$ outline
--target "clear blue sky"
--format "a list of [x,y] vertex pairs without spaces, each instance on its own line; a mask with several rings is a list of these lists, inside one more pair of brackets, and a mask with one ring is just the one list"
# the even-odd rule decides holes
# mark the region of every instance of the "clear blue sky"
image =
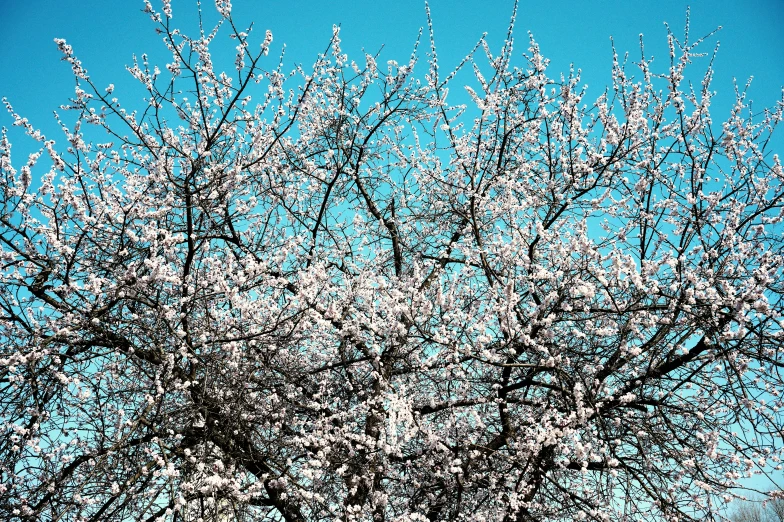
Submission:
[[[163,48],[139,0],[0,0],[0,95],[8,98],[17,110],[52,138],[59,139],[51,114],[74,90],[69,66],[61,61],[52,39],[65,37],[99,85],[116,84],[120,100],[127,108],[134,105],[124,65],[131,63],[132,55],[147,52],[153,57]],[[663,22],[668,21],[677,35],[682,33],[688,2],[681,0],[632,1],[628,0],[585,1],[569,0],[543,1],[521,0],[517,24],[516,55],[525,50],[529,29],[540,43],[543,53],[552,60],[551,76],[567,69],[570,62],[582,69],[592,97],[598,95],[610,77],[611,51],[609,37],[613,36],[619,51],[628,50],[634,59],[638,57],[638,34],[645,34],[646,54],[653,54],[662,68],[666,67],[666,32]],[[272,30],[275,38],[269,60],[276,60],[282,42],[287,45],[287,61],[309,65],[330,39],[332,24],[341,24],[344,50],[361,60],[360,48],[375,52],[385,43],[384,59],[406,60],[418,31],[426,23],[423,0],[370,1],[328,0],[233,0],[235,18],[241,25],[254,20],[259,40],[267,29]],[[732,100],[733,77],[743,84],[750,75],[755,77],[750,94],[759,107],[771,105],[779,98],[784,81],[784,0],[716,0],[692,2],[692,36],[699,37],[720,25],[724,27],[705,50],[710,51],[715,39],[721,40],[714,87],[719,92],[714,119],[722,118]],[[442,69],[451,69],[486,30],[495,49],[505,36],[512,0],[432,0],[431,4]],[[195,0],[173,0],[174,22],[195,28]],[[204,0],[205,12],[215,13],[213,0]],[[0,126],[8,126],[11,118],[0,113]],[[705,62],[696,64],[695,72],[704,70]],[[226,69],[232,69],[232,59],[227,56]]]

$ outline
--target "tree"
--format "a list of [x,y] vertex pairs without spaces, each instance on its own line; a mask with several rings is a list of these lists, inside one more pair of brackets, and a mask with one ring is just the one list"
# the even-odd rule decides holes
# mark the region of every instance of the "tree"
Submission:
[[745,502],[732,511],[730,518],[731,522],[780,522],[784,521],[784,499],[780,493],[774,494],[772,500],[760,501],[758,500]]
[[[669,67],[658,74],[643,53],[637,64],[614,57],[612,86],[595,101],[587,101],[577,71],[553,80],[533,38],[521,66],[513,64],[512,24],[503,49],[495,55],[483,39],[451,74],[439,70],[431,23],[428,59],[379,65],[374,55],[357,64],[342,53],[338,30],[311,70],[268,67],[269,32],[259,47],[232,19],[229,2],[216,1],[222,23],[193,39],[172,28],[168,1],[160,13],[146,7],[173,57],[162,70],[142,60],[128,70],[148,91],[144,105],[132,111],[94,83],[66,41],[56,41],[78,82],[62,122],[68,145],[48,140],[7,104],[16,124],[38,142],[41,150],[14,168],[6,131],[0,142],[1,361],[0,518],[28,520],[501,520],[687,520],[719,517],[744,477],[782,468],[782,214],[784,171],[767,144],[784,106],[752,113],[744,89],[721,125],[710,118],[712,64],[695,88],[684,79],[703,42],[669,36]],[[219,73],[208,50],[227,31],[237,48],[235,70]],[[466,104],[449,104],[447,90],[465,77]]]
[[743,504],[733,511],[730,519],[734,522],[765,522],[767,518],[764,509],[759,504],[753,503],[746,504]]

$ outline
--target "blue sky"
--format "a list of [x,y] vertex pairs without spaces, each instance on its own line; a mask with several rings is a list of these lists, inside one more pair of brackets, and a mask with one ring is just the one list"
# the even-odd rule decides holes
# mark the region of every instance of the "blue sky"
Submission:
[[[127,90],[133,82],[124,68],[135,54],[150,53],[154,58],[163,48],[139,0],[0,0],[0,95],[8,98],[17,111],[52,138],[59,138],[51,113],[73,93],[73,82],[68,65],[60,61],[53,38],[66,38],[99,85],[116,84],[120,102],[132,108],[136,94]],[[516,33],[516,56],[527,48],[527,31],[531,31],[552,63],[550,74],[556,76],[572,63],[583,70],[583,78],[589,85],[589,97],[597,97],[609,80],[611,59],[610,36],[614,37],[618,51],[629,51],[632,58],[639,57],[639,33],[645,34],[646,54],[653,54],[662,69],[667,67],[665,20],[678,36],[682,34],[688,2],[680,0],[520,1]],[[424,0],[399,0],[391,2],[336,0],[233,0],[235,18],[241,26],[254,20],[259,41],[267,28],[275,35],[270,60],[271,67],[283,42],[287,47],[287,62],[309,65],[326,46],[334,23],[342,25],[343,49],[360,60],[362,49],[373,52],[385,45],[382,59],[407,60],[419,28],[426,24]],[[743,84],[751,75],[755,76],[750,93],[758,108],[775,104],[784,85],[784,28],[784,0],[747,1],[711,0],[691,4],[692,37],[702,36],[718,26],[724,27],[703,49],[710,52],[717,39],[722,43],[716,63],[714,90],[718,91],[713,119],[722,118],[733,99],[733,77]],[[452,68],[485,31],[494,48],[500,48],[512,9],[512,0],[432,0],[431,5],[442,70]],[[195,1],[173,0],[174,23],[196,28]],[[215,11],[212,0],[204,0],[204,10],[212,16]],[[0,113],[0,126],[10,126],[10,117]],[[694,72],[702,74],[706,61],[695,64]],[[232,59],[227,53],[225,67],[232,69]]]

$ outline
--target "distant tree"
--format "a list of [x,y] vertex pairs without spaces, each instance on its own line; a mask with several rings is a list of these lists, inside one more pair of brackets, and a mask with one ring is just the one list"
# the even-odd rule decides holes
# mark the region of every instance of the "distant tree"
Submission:
[[767,517],[765,511],[759,503],[748,502],[741,505],[733,512],[730,518],[733,522],[767,522]]
[[770,500],[762,501],[758,499],[753,501],[743,501],[737,508],[731,512],[730,519],[733,522],[784,522],[784,499],[780,494],[775,496]]
[[784,522],[784,498],[779,496],[768,502],[767,506],[771,514],[771,517],[774,522]]
[[[498,55],[482,39],[456,72],[441,71],[431,34],[428,60],[378,63],[375,55],[353,62],[341,50],[338,30],[312,69],[288,72],[267,57],[271,34],[259,45],[233,21],[228,1],[217,1],[222,23],[193,39],[172,28],[168,1],[159,14],[146,4],[173,57],[161,70],[143,59],[128,70],[148,90],[144,104],[128,109],[92,80],[66,41],[56,41],[78,82],[62,122],[67,144],[56,144],[8,106],[15,123],[41,144],[38,152],[14,164],[5,130],[0,141],[0,520],[205,520],[498,520],[689,520],[719,518],[743,476],[780,469],[784,352],[782,344],[782,232],[784,172],[767,145],[784,106],[752,113],[743,89],[725,122],[710,118],[712,66],[694,87],[683,79],[703,40],[669,38],[669,64],[658,74],[644,55],[637,64],[614,57],[611,87],[595,101],[588,101],[577,71],[553,80],[533,38],[521,66],[513,65],[512,29]],[[237,49],[235,69],[220,73],[208,49],[227,31]],[[449,104],[448,88],[466,88],[469,106]]]

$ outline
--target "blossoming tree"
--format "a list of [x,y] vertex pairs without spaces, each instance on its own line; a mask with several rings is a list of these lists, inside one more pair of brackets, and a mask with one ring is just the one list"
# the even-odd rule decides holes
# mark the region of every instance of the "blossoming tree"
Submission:
[[[148,91],[143,105],[127,111],[107,88],[95,84],[66,41],[56,41],[77,80],[64,146],[42,135],[6,103],[15,123],[40,144],[28,160],[13,160],[5,130],[0,148],[0,518],[27,520],[283,520],[287,521],[568,520],[684,520],[719,517],[744,477],[781,469],[783,379],[782,232],[784,171],[767,144],[784,106],[752,114],[742,90],[726,121],[711,120],[711,65],[695,89],[683,77],[702,42],[669,36],[669,66],[659,74],[644,55],[637,64],[615,58],[612,86],[596,100],[587,100],[577,72],[552,80],[534,39],[516,66],[511,32],[497,55],[481,40],[455,72],[439,70],[431,26],[427,59],[379,65],[373,55],[352,62],[341,50],[338,30],[311,69],[288,72],[267,56],[272,34],[257,41],[235,25],[228,1],[216,2],[222,21],[214,31],[190,38],[172,27],[170,3],[146,9],[166,42],[172,61],[160,69],[142,60],[128,70]],[[209,49],[223,35],[236,43],[234,70],[219,71]],[[464,77],[467,105],[453,104],[447,95]]]

